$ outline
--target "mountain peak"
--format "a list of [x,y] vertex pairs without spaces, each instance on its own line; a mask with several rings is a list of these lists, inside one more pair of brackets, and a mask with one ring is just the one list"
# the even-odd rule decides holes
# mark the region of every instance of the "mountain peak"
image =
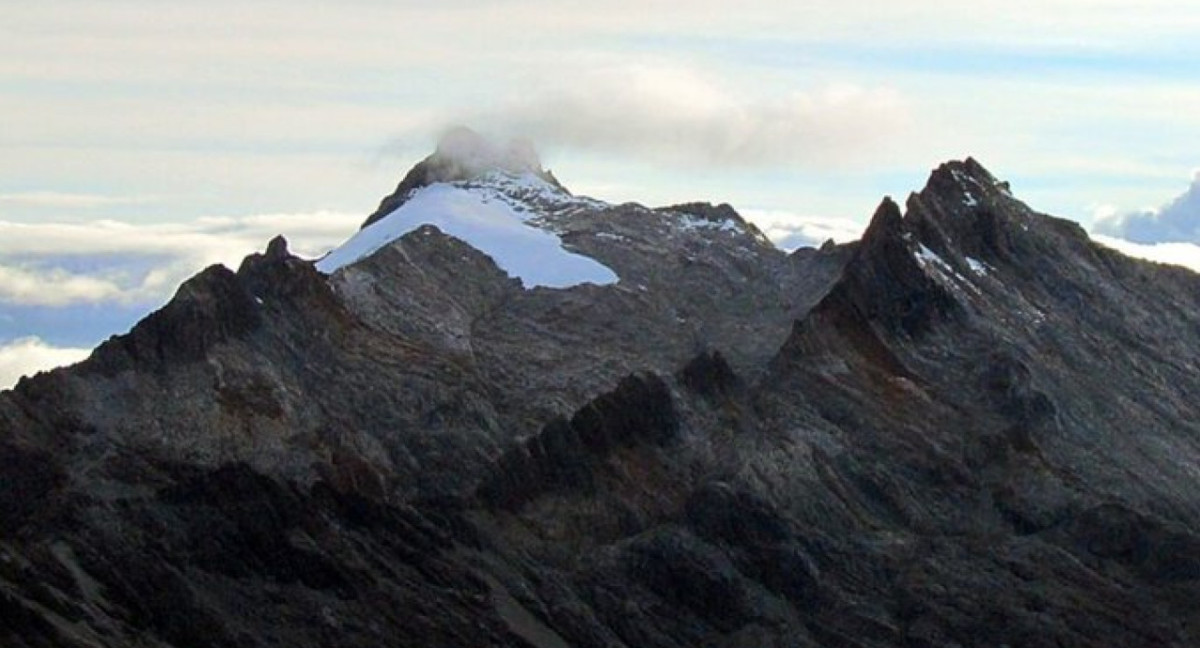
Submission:
[[370,215],[363,225],[365,227],[379,220],[402,205],[413,190],[440,182],[468,181],[493,173],[516,175],[531,174],[560,189],[566,190],[549,171],[544,169],[533,144],[527,139],[515,138],[502,145],[465,126],[455,126],[442,135],[434,152],[416,165],[406,174],[394,192],[383,199],[375,212]]
[[876,209],[862,238],[865,244],[882,238],[881,232],[891,232],[898,233],[903,229],[902,224],[903,217],[900,207],[890,196],[885,196]]
[[1004,198],[1012,198],[1009,184],[999,180],[973,157],[968,157],[963,160],[954,160],[943,163],[933,170],[925,186],[918,195],[926,202],[938,203],[949,211],[956,212],[967,210]]
[[961,160],[948,160],[939,165],[934,171],[932,175],[948,174],[962,178],[972,178],[976,180],[995,182],[995,176],[971,155]]
[[1200,501],[1194,489],[1200,456],[1195,396],[1200,390],[1200,276],[1134,261],[1090,243],[1079,226],[1032,211],[970,160],[939,166],[926,189],[905,201],[882,200],[861,242],[788,255],[766,244],[726,204],[688,203],[661,210],[571,196],[528,172],[536,158],[460,131],[445,137],[394,210],[316,263],[293,256],[279,237],[237,269],[214,265],[181,286],[172,301],[74,366],[27,378],[0,398],[0,646],[328,645],[385,646],[976,645],[982,635],[997,645],[1196,647],[1200,585]]

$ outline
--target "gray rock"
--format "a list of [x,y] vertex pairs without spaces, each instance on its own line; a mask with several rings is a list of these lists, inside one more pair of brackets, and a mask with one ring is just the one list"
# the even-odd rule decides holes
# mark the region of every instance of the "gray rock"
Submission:
[[1184,270],[1129,259],[1092,243],[1078,226],[1034,212],[974,160],[943,164],[905,207],[885,199],[860,243],[782,253],[727,205],[610,205],[555,190],[532,195],[504,178],[527,171],[548,179],[529,152],[504,152],[461,133],[408,175],[375,218],[430,182],[487,189],[621,277],[614,285],[526,289],[485,254],[433,227],[423,227],[326,277],[277,239],[234,271],[214,266],[185,283],[169,304],[74,367],[41,374],[0,395],[0,642],[7,646],[758,646],[1195,645],[1200,545],[1200,420],[1192,396],[1200,390],[1200,278]]

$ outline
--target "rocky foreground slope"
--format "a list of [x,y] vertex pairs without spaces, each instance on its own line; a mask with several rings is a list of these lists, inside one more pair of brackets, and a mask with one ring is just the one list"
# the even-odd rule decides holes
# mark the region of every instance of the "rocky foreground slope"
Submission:
[[[943,164],[903,208],[885,198],[860,243],[782,253],[727,205],[690,204],[657,210],[573,197],[528,154],[498,156],[460,133],[410,173],[359,235],[357,252],[315,263],[292,256],[281,238],[234,270],[213,266],[185,283],[169,304],[74,367],[37,376],[0,395],[0,644],[7,646],[532,646],[538,648],[732,646],[1188,646],[1200,643],[1200,415],[1200,278],[1186,271],[1130,259],[1092,243],[1078,225],[1033,212],[974,160]],[[531,230],[616,277],[548,286],[519,269],[530,234]],[[402,220],[433,211],[444,227],[496,227],[490,238]],[[502,212],[505,226],[470,219]]]

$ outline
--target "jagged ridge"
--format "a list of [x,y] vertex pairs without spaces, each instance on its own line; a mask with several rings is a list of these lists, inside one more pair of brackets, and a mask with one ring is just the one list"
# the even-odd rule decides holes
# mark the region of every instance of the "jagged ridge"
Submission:
[[[583,201],[532,215],[569,245],[617,269],[620,283],[525,290],[481,251],[432,227],[418,228],[327,276],[274,241],[234,272],[212,267],[183,286],[172,302],[75,368],[41,375],[0,396],[0,641],[12,646],[258,645],[469,646],[901,646],[997,644],[1022,645],[1194,645],[1200,506],[1193,489],[1200,434],[1192,401],[1200,365],[1200,281],[1189,273],[1132,261],[1092,244],[1077,226],[1033,212],[973,159],[941,165],[904,209],[885,199],[860,243],[784,254],[763,243],[731,207],[688,204],[660,210]],[[462,168],[414,175],[414,183],[461,181]]]

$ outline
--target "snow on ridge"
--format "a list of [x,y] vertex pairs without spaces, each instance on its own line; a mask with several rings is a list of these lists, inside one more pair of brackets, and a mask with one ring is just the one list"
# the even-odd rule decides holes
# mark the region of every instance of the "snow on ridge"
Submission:
[[589,197],[575,196],[532,173],[513,174],[502,172],[492,172],[474,180],[456,183],[460,186],[477,190],[492,198],[504,201],[518,211],[527,211],[531,208],[536,208],[540,211],[555,212],[578,208],[602,209],[610,207],[609,203]]
[[985,263],[979,260],[969,256],[964,258],[972,272],[980,276],[986,276],[989,272],[989,266]]
[[[918,248],[913,254],[919,266],[933,276],[933,278],[955,291],[961,291],[960,285],[965,286],[977,294],[982,294],[981,290],[953,268],[950,264],[935,252],[923,244],[918,243]],[[972,259],[968,258],[968,263],[975,272],[975,267],[971,263]]]
[[957,169],[952,169],[951,172],[952,177],[961,185],[965,187],[969,184],[973,184],[982,187],[981,183],[971,175],[964,173]]
[[963,197],[963,202],[966,207],[971,208],[978,206],[979,202],[972,192],[970,185],[974,185],[983,189],[983,185],[975,178],[956,169],[952,169],[951,174],[954,179],[962,189]]
[[680,213],[678,216],[678,224],[680,228],[686,231],[692,231],[711,230],[725,232],[741,232],[742,228],[740,224],[733,220],[728,218],[717,221],[710,220],[700,217],[685,213]]
[[316,269],[327,274],[361,260],[422,225],[433,225],[446,234],[462,240],[489,256],[509,275],[520,279],[525,287],[565,288],[585,283],[602,285],[614,283],[620,279],[613,270],[593,258],[566,250],[559,235],[536,226],[531,222],[541,210],[559,211],[599,202],[575,197],[532,175],[494,173],[473,181],[435,184],[415,190],[398,209],[360,231],[316,263]]
[[949,264],[936,253],[922,243],[919,243],[915,255],[919,263],[922,267],[926,267],[932,264],[933,265],[948,272],[954,272]]
[[[988,185],[971,175],[963,172],[957,169],[951,169],[951,175],[963,190],[965,201],[968,207],[974,207],[978,205],[978,200],[972,192],[970,186],[973,185],[984,191],[988,190]],[[1010,187],[1007,182],[994,178],[988,173],[990,180],[991,188],[1003,195],[1012,199],[1013,195]]]

